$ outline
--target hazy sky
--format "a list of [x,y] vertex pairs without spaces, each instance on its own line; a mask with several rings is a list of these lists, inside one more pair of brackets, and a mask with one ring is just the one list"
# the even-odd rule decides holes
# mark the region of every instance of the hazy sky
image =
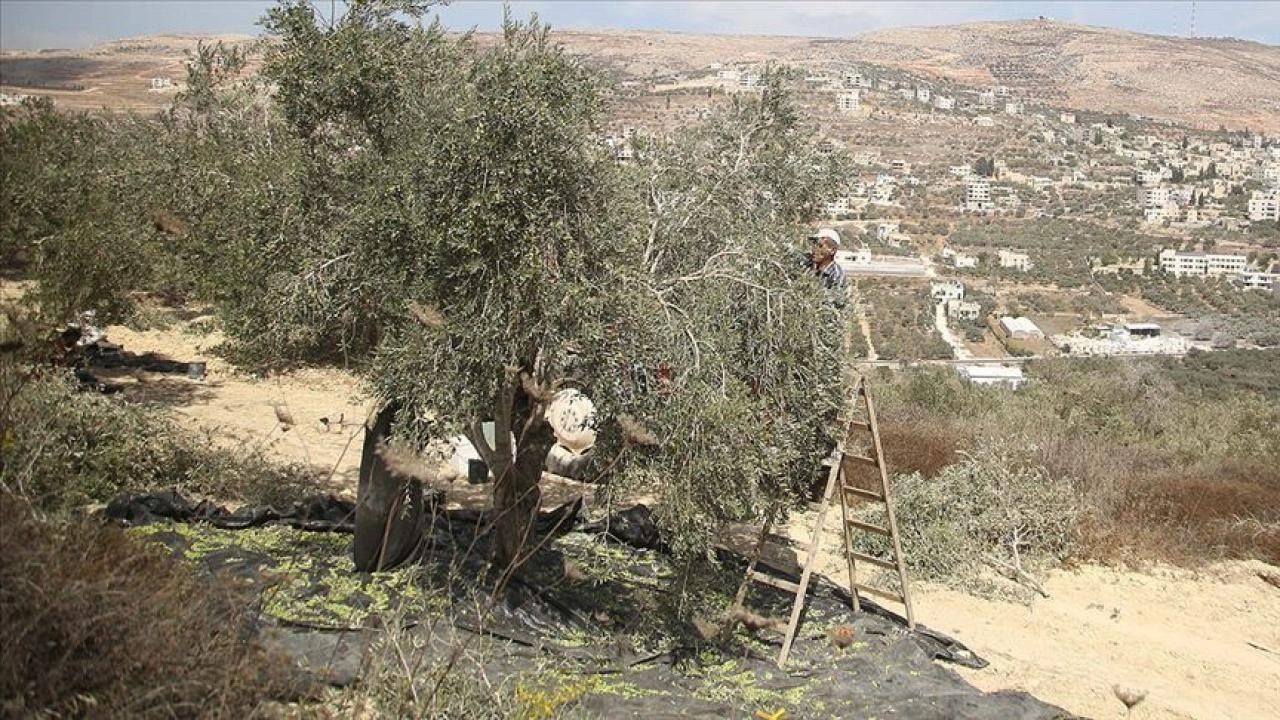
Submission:
[[[750,1],[670,0],[653,2],[580,0],[524,0],[510,4],[519,18],[535,12],[555,28],[605,27],[727,33],[847,36],[878,28],[1048,16],[1055,19],[1169,35],[1187,35],[1193,6],[1191,0],[1167,0],[1159,2],[1044,2],[1036,0],[971,2],[956,1],[842,2],[835,0]],[[0,49],[75,48],[106,40],[157,32],[258,33],[255,22],[273,2],[269,0],[0,0]],[[1199,0],[1195,5],[1197,36],[1234,36],[1280,45],[1280,1]],[[458,0],[438,12],[449,28],[494,29],[501,22],[503,3],[489,0]],[[328,14],[331,0],[314,0],[319,9]]]

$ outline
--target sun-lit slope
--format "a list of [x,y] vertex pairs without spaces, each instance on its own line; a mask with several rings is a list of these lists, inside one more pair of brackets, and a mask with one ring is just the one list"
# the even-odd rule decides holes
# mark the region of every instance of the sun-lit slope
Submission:
[[[920,75],[980,87],[1004,85],[1019,95],[1058,106],[1144,115],[1202,127],[1280,131],[1280,46],[1229,39],[1193,39],[1152,35],[1052,21],[1031,20],[882,30],[850,38],[721,35],[629,30],[554,30],[554,37],[572,53],[607,71],[615,80],[643,80],[677,72],[705,71],[714,64],[778,62],[829,69],[848,63],[872,63]],[[182,77],[185,55],[199,40],[245,42],[248,36],[155,35],[110,42],[86,49],[3,53],[0,57],[0,82],[7,92],[38,92],[52,95],[66,107],[162,107],[166,98],[147,89],[151,76]],[[497,35],[480,33],[479,42],[493,42]]]
[[921,28],[903,28],[869,33],[856,38],[851,56],[973,84],[1004,85],[1021,93],[1078,108],[1142,114],[1210,128],[1221,125],[1280,131],[1280,47],[1231,39],[1193,39],[1152,35],[1059,22],[1035,20]]

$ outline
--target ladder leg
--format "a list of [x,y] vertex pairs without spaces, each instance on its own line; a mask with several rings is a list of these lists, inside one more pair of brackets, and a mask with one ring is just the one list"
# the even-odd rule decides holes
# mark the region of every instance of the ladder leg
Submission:
[[[851,596],[851,610],[856,613],[860,611],[860,598],[856,580],[856,570],[853,555],[853,530],[850,524],[851,514],[847,499],[847,494],[840,490],[840,503],[842,515],[842,534],[849,581],[849,588]],[[839,482],[844,483],[843,476]]]
[[745,600],[745,596],[753,573],[763,553],[763,549],[776,517],[778,510],[775,506],[767,512],[762,531],[758,539],[749,563],[743,580],[730,607],[730,611],[725,620],[724,628],[727,629],[732,623],[732,611],[741,607]]
[[[843,437],[837,446],[836,460],[830,470],[809,546],[807,555],[783,643],[778,660],[779,667],[784,666],[789,656],[808,590],[811,573],[817,557],[826,514],[838,485],[841,481],[844,441]],[[849,429],[847,424],[845,430],[846,436]]]
[[883,500],[894,552],[894,558],[901,587],[902,596],[909,628],[915,629],[913,609],[910,598],[907,573],[890,490],[890,484],[885,466],[878,424],[872,399],[864,383],[859,381],[867,413],[881,481]]

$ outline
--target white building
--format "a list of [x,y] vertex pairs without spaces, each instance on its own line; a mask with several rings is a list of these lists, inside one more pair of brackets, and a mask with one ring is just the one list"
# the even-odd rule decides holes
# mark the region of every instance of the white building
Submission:
[[944,110],[951,110],[955,108],[955,99],[949,96],[934,96],[934,105],[937,109]]
[[825,207],[826,213],[831,219],[837,219],[841,216],[849,214],[852,210],[850,203],[850,199],[846,196],[840,196],[827,203]]
[[1156,186],[1160,184],[1164,178],[1163,174],[1160,170],[1140,169],[1134,174],[1138,183],[1144,186]]
[[991,385],[1006,385],[1015,389],[1019,387],[1025,382],[1025,378],[1020,367],[1014,366],[992,365],[961,365],[956,367],[959,375],[974,384]]
[[860,106],[860,95],[858,90],[847,90],[838,94],[837,99],[837,104],[838,108],[841,113],[852,113],[857,111]]
[[1021,102],[1015,101],[1009,101],[1005,103],[1005,113],[1009,115],[1021,115],[1023,112],[1023,106]]
[[994,120],[989,116],[979,116],[974,119],[974,124],[980,127],[994,127]]
[[1005,268],[1012,268],[1021,271],[1028,271],[1034,266],[1027,253],[1019,251],[1007,250],[998,250],[998,262],[1000,267]]
[[947,280],[943,281],[936,281],[931,283],[931,296],[935,301],[944,302],[954,300],[958,301],[963,300],[965,291],[963,283],[957,280]]
[[978,262],[978,258],[952,249],[945,246],[941,252],[942,258],[956,268],[972,268],[977,266]]
[[917,86],[915,89],[915,97],[917,101],[924,103],[929,103],[931,98],[931,91],[929,87],[925,86]]
[[171,88],[173,87],[172,79],[168,77],[154,77],[150,79],[150,90],[161,90]]
[[970,301],[956,300],[951,300],[946,302],[946,313],[948,317],[969,320],[977,320],[981,312],[981,307],[979,303]]
[[950,166],[948,169],[949,174],[955,177],[962,178],[968,178],[972,173],[972,169],[969,164],[962,165]]
[[1280,190],[1273,189],[1269,191],[1252,191],[1248,204],[1248,218],[1252,221],[1280,221]]
[[1170,190],[1166,187],[1155,186],[1157,187],[1140,187],[1137,194],[1140,207],[1144,208],[1157,207],[1162,206],[1170,200]]
[[1267,272],[1263,271],[1247,271],[1236,276],[1235,281],[1243,288],[1248,289],[1273,290],[1280,288],[1280,273]]
[[1044,334],[1031,320],[1023,316],[1014,317],[1007,316],[1000,318],[999,325],[1007,337],[1015,339],[1030,339],[1043,338]]
[[1194,276],[1215,275],[1237,275],[1245,272],[1247,264],[1247,256],[1237,254],[1219,254],[1196,252],[1185,252],[1166,247],[1158,254],[1159,266],[1161,270],[1179,277],[1190,275]]
[[1066,112],[1062,112],[1059,117],[1060,122],[1067,124],[1074,124],[1076,120],[1074,113]]
[[1170,190],[1166,187],[1140,187],[1138,191],[1138,204],[1143,213],[1144,223],[1159,223],[1165,220],[1177,220],[1180,214],[1178,205],[1172,201]]
[[878,222],[876,233],[877,239],[882,241],[887,240],[898,233],[900,225],[897,221]]
[[989,180],[979,177],[971,177],[966,181],[965,208],[972,211],[985,211],[993,208],[991,188]]
[[987,108],[991,108],[995,107],[996,101],[996,95],[994,90],[986,90],[978,92],[978,100],[977,100],[979,107]]

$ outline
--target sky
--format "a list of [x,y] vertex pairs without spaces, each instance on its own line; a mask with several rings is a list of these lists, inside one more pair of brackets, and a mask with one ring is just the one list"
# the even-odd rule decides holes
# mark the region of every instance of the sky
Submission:
[[[835,0],[739,1],[699,0],[662,0],[642,2],[631,0],[519,0],[510,4],[517,18],[535,13],[554,28],[599,28],[644,29],[733,34],[772,34],[843,37],[877,29],[915,25],[933,25],[1046,16],[1054,19],[1166,35],[1189,35],[1193,3],[1189,0],[1130,2],[1049,2],[1033,0],[851,2]],[[257,34],[256,23],[272,0],[0,0],[0,45],[1,49],[78,48],[103,41],[160,32]],[[1194,3],[1197,36],[1228,36],[1280,45],[1280,1],[1259,1],[1203,0]],[[437,12],[449,28],[495,30],[501,22],[504,4],[496,0],[457,0]],[[313,0],[319,10],[327,15],[331,0]],[[342,1],[333,0],[341,13]]]

